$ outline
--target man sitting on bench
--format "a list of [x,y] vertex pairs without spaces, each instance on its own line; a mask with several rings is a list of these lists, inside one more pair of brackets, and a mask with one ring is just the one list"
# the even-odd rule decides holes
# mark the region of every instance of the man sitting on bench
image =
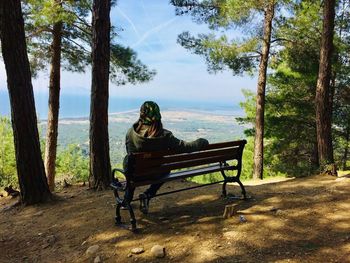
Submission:
[[[200,138],[191,142],[186,142],[175,137],[170,131],[163,128],[161,120],[161,116],[159,107],[155,102],[147,101],[142,104],[140,111],[140,116],[138,120],[128,131],[126,135],[126,150],[128,154],[139,152],[148,152],[166,150],[173,150],[186,151],[190,152],[200,150],[209,144],[206,139]],[[144,214],[148,213],[149,200],[156,195],[156,193],[162,185],[164,183],[156,183],[158,184],[153,184],[143,193],[139,194],[140,204],[140,209]],[[131,201],[133,197],[134,192],[135,188],[126,190],[125,199]],[[123,166],[125,171],[127,168],[127,158],[124,158]]]

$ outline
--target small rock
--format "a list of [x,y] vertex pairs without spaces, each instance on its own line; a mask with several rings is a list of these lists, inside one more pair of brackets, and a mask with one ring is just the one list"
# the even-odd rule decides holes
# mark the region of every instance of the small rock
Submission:
[[131,253],[134,254],[140,254],[144,252],[144,249],[142,247],[139,247],[131,249]]
[[111,244],[117,243],[117,242],[119,238],[120,237],[113,237],[115,238],[111,238],[109,241],[109,243],[113,243]]
[[276,215],[281,216],[282,216],[286,213],[285,212],[279,209],[276,211]]
[[130,258],[131,256],[132,258],[132,254],[130,253],[126,256]]
[[243,223],[247,222],[247,219],[242,215],[239,216],[239,220],[242,224]]
[[92,255],[96,254],[99,249],[99,245],[92,245],[94,246],[90,246],[86,251],[87,256],[88,255]]
[[53,245],[56,241],[56,236],[55,235],[51,235],[47,237],[45,241],[46,241],[46,243],[50,244],[48,245]]
[[162,221],[168,220],[168,218],[166,217],[159,217],[159,220]]
[[82,242],[81,246],[84,246],[87,242],[87,240],[86,240]]
[[279,210],[275,207],[273,207],[268,211],[273,212],[277,212]]
[[152,255],[158,258],[161,258],[165,256],[165,247],[158,245],[154,245],[151,249],[151,251]]
[[35,216],[41,216],[45,213],[42,211],[40,211],[38,212],[32,215]]
[[237,237],[238,235],[239,234],[235,231],[228,231],[223,233],[223,237],[227,239],[233,239]]
[[334,180],[338,182],[341,181],[342,181],[348,178],[344,177],[340,177]]
[[46,243],[42,245],[42,249],[44,249],[50,246],[50,244],[48,243]]
[[179,232],[174,233],[177,235],[178,235],[181,233]]
[[101,257],[99,256],[98,256],[94,259],[94,263],[101,263],[102,261]]

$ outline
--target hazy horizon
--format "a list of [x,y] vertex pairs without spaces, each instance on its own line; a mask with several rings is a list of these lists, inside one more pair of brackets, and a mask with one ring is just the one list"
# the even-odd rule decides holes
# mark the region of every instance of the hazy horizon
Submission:
[[[169,110],[177,110],[202,111],[209,114],[228,115],[240,116],[243,114],[243,110],[239,106],[239,102],[234,102],[218,100],[205,100],[168,98],[170,99],[157,99],[155,100],[159,105],[162,111]],[[90,98],[88,94],[62,94],[60,100],[60,110],[59,117],[60,119],[73,118],[85,118],[89,116],[90,108]],[[123,112],[133,110],[138,110],[143,102],[151,98],[134,98],[111,96],[109,100],[109,114]],[[43,121],[47,119],[48,105],[48,93],[35,93],[35,98],[36,110],[39,120]],[[5,90],[0,90],[0,116],[6,116],[10,117],[11,110],[10,108],[9,93]]]

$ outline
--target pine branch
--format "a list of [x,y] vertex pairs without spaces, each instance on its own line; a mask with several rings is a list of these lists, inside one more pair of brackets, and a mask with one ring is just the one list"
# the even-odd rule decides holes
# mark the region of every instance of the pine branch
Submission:
[[81,48],[84,52],[89,53],[92,51],[87,50],[84,46],[78,43],[72,39],[69,38],[65,36],[63,36],[64,39],[72,43]]

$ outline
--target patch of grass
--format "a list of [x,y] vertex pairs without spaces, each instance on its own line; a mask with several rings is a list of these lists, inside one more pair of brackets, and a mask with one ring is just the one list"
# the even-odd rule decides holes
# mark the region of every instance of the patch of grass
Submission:
[[343,170],[345,171],[341,170],[339,171],[338,172],[338,176],[342,176],[350,174],[350,170]]

